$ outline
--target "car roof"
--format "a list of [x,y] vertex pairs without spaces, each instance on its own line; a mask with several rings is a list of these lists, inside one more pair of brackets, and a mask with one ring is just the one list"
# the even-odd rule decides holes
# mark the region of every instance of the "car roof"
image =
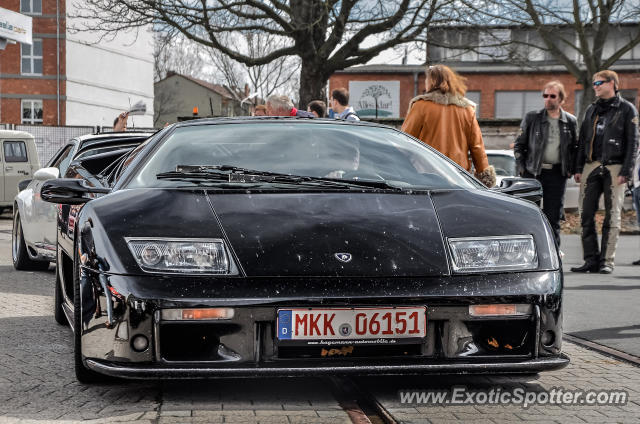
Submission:
[[24,131],[6,130],[0,130],[0,138],[18,138],[22,139],[29,138],[33,139],[34,137],[33,135],[29,133]]
[[252,123],[275,122],[325,124],[329,123],[343,125],[358,125],[371,127],[390,128],[395,128],[388,125],[378,123],[363,121],[352,121],[339,119],[281,116],[242,116],[238,117],[203,118],[183,121],[173,124],[174,127],[179,127],[205,125],[210,125],[236,123]]
[[79,144],[79,150],[84,150],[90,147],[95,147],[104,145],[115,144],[138,143],[154,134],[150,132],[124,132],[122,133],[90,134],[76,138]]
[[143,131],[128,131],[124,132],[114,132],[108,133],[88,134],[81,136],[75,138],[82,143],[88,140],[114,140],[122,138],[141,137],[148,137],[155,132]]

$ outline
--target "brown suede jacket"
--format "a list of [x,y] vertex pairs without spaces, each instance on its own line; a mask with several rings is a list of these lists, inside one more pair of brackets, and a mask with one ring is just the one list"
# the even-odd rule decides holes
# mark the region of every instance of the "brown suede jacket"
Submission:
[[467,170],[471,171],[471,164],[469,160],[469,152],[476,171],[476,176],[489,187],[495,185],[495,172],[489,164],[485,151],[481,132],[475,114],[475,104],[464,97],[450,94],[444,94],[439,91],[433,91],[426,94],[418,96],[411,100],[408,113],[401,129],[439,151]]

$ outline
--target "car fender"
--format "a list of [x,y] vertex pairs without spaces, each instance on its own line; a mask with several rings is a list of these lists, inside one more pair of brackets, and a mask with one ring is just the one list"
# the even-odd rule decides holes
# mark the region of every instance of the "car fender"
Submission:
[[[13,215],[14,217],[17,211],[20,215],[22,227],[22,233],[27,246],[33,248],[35,240],[34,241],[35,233],[29,224],[33,215],[33,206],[32,202],[33,192],[33,182],[27,186],[27,188],[19,192],[14,198],[13,211]],[[31,256],[31,249],[27,249],[27,250]]]

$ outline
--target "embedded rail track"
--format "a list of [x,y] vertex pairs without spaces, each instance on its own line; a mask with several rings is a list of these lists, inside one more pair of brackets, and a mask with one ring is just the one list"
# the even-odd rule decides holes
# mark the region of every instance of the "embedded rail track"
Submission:
[[331,386],[331,390],[339,404],[348,415],[353,424],[397,424],[397,422],[393,417],[373,395],[359,384],[354,378],[348,377],[329,377],[326,382]]

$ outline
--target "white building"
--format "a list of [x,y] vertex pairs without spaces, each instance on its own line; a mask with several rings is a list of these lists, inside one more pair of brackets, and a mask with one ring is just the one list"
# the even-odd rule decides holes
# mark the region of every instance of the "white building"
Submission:
[[146,114],[129,118],[129,127],[153,127],[153,39],[150,27],[101,39],[99,34],[73,30],[82,26],[83,22],[75,16],[83,0],[22,0],[12,5],[14,11],[33,17],[33,45],[21,44],[10,45],[0,52],[0,100],[2,104],[0,122],[18,124],[111,126],[117,115],[139,101],[146,105]]

